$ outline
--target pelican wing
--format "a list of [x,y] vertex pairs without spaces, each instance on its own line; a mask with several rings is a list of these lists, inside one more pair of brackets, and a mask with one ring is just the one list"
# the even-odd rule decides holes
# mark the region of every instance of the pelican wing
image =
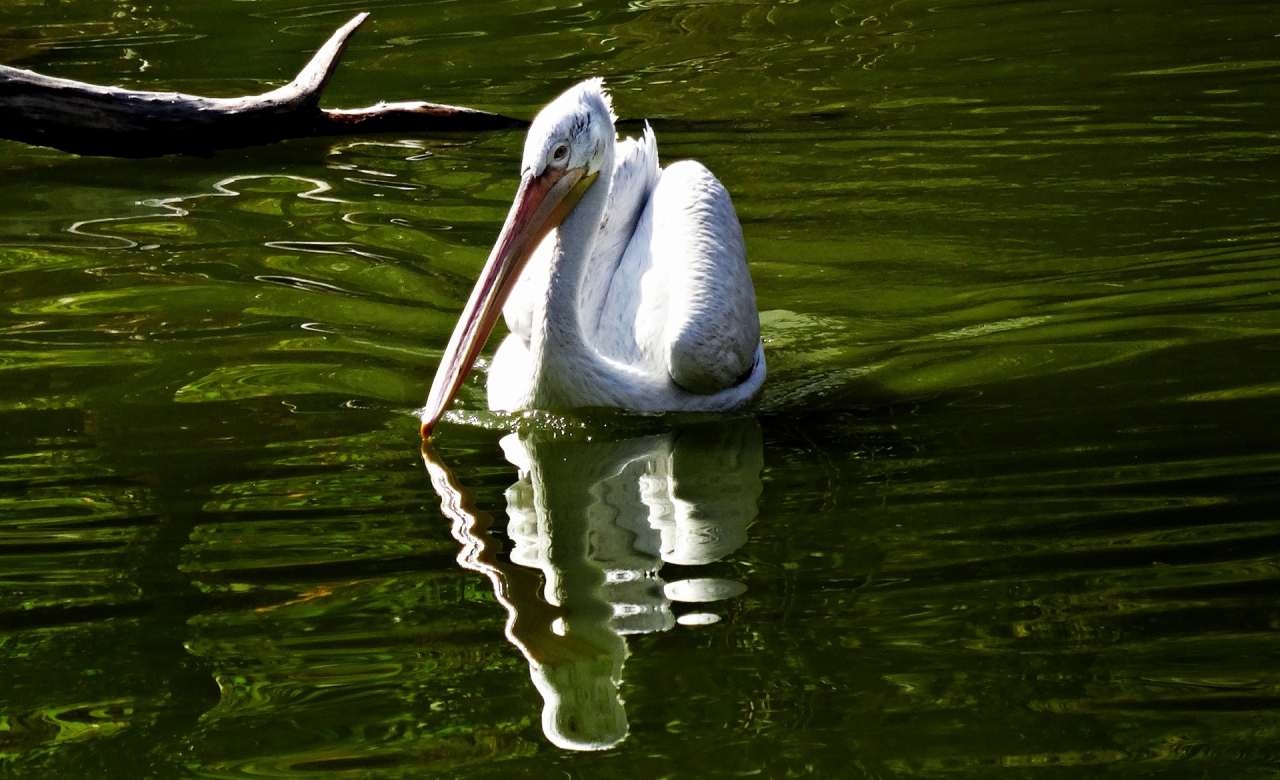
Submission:
[[710,171],[696,161],[681,161],[664,168],[649,203],[651,270],[655,276],[645,281],[647,292],[655,292],[653,282],[665,282],[665,306],[646,307],[638,323],[641,329],[661,327],[661,333],[651,333],[657,340],[658,354],[674,383],[695,394],[710,395],[734,386],[751,371],[760,340],[759,321],[754,292],[746,262],[743,235],[728,192]]

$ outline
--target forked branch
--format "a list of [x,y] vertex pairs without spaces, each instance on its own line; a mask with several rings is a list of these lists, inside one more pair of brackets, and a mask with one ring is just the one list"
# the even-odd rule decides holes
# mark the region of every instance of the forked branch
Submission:
[[263,94],[232,98],[214,98],[170,92],[152,92],[100,86],[0,65],[0,137],[85,155],[144,157],[186,153],[205,154],[215,150],[265,144],[291,138],[383,132],[454,131],[519,128],[527,122],[468,108],[421,102],[381,103],[365,108],[328,110],[319,108],[320,96],[353,34],[369,16],[362,12],[336,31],[289,84]]

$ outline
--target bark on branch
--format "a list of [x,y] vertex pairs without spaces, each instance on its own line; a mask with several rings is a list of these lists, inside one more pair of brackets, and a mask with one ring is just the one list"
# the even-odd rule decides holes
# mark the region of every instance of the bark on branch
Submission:
[[336,31],[289,84],[263,94],[233,98],[213,98],[169,92],[152,92],[100,86],[0,65],[0,137],[80,154],[125,157],[148,157],[183,153],[206,154],[215,150],[271,143],[290,138],[383,132],[462,131],[527,127],[524,121],[467,108],[423,102],[380,103],[370,107],[346,110],[320,109],[320,96],[353,34],[369,15],[362,12]]

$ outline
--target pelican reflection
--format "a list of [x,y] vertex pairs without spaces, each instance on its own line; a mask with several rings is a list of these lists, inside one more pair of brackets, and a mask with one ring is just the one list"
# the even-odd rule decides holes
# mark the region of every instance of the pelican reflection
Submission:
[[[682,426],[661,434],[610,441],[567,439],[540,432],[506,436],[500,443],[507,459],[519,469],[519,480],[507,490],[508,535],[513,543],[509,562],[500,561],[501,544],[486,531],[493,520],[475,509],[473,495],[458,484],[427,448],[424,453],[431,478],[462,547],[458,563],[489,576],[508,615],[506,635],[529,661],[531,678],[544,700],[542,724],[547,739],[566,750],[602,750],[620,743],[629,731],[619,687],[627,653],[626,635],[715,622],[719,618],[708,604],[741,595],[747,588],[736,581],[701,577],[665,582],[659,573],[665,563],[696,567],[728,556],[745,542],[761,491],[762,443],[758,422],[745,418]],[[703,604],[675,617],[673,603]]]

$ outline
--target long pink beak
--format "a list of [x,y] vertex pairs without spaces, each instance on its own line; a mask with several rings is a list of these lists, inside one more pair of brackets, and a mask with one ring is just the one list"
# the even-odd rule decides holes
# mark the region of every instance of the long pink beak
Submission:
[[593,176],[584,177],[584,168],[560,169],[548,168],[540,175],[525,174],[505,223],[447,345],[421,416],[423,439],[428,438],[473,366],[495,325],[506,301],[529,257],[549,231],[559,225],[581,197]]

